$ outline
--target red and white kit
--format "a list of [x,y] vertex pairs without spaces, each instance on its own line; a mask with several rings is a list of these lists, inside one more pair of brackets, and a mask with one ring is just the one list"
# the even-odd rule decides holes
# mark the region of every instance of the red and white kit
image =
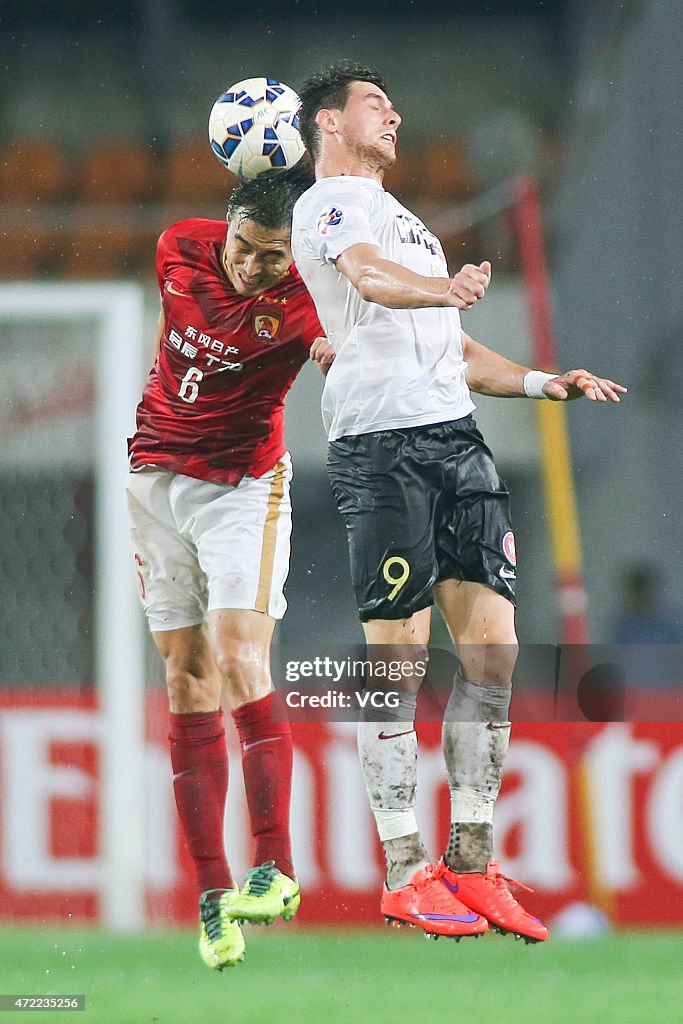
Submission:
[[[244,297],[230,285],[222,265],[227,223],[191,218],[164,231],[157,248],[157,269],[165,324],[158,357],[147,382],[137,413],[137,429],[129,444],[131,474],[128,492],[133,541],[143,600],[152,629],[173,629],[203,621],[207,607],[257,608],[279,618],[286,609],[282,591],[287,572],[291,526],[289,495],[290,466],[284,443],[284,399],[315,338],[323,333],[311,300],[294,265],[277,285],[255,297]],[[189,579],[182,570],[174,582],[168,571],[169,555],[182,567],[194,549],[204,578]],[[159,541],[165,529],[176,535],[173,552]],[[192,512],[201,506],[202,522]]]

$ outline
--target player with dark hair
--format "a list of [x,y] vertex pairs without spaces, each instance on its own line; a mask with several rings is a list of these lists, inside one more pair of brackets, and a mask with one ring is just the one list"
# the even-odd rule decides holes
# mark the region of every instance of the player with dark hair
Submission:
[[[170,708],[170,744],[176,806],[196,872],[200,901],[200,952],[205,964],[219,969],[243,959],[245,945],[239,922],[292,918],[301,900],[293,866],[289,830],[292,748],[290,728],[270,681],[269,652],[275,623],[285,612],[283,588],[288,570],[291,517],[289,490],[292,466],[283,441],[283,398],[312,350],[324,364],[325,344],[312,301],[292,263],[290,244],[291,211],[295,200],[312,180],[309,170],[296,169],[241,182],[229,198],[228,223],[191,218],[164,231],[157,247],[157,269],[162,304],[155,361],[137,411],[137,429],[130,443],[128,502],[135,562],[148,623],[165,665]],[[240,892],[234,884],[224,850],[223,824],[228,778],[228,762],[220,700],[224,691],[240,738],[246,795],[255,849],[255,864]]]
[[381,92],[386,94],[386,83],[376,69],[356,63],[344,62],[330,67],[324,71],[310,77],[306,82],[300,97],[302,103],[299,112],[299,130],[305,146],[315,165],[321,157],[322,137],[316,122],[316,113],[323,108],[343,109],[346,104],[351,86],[357,81],[376,85]]
[[417,924],[430,934],[479,935],[490,926],[537,941],[547,938],[547,929],[515,900],[492,854],[492,820],[510,734],[508,716],[517,646],[514,619],[515,555],[507,492],[472,415],[471,390],[493,396],[617,401],[624,388],[581,369],[554,376],[519,366],[475,341],[461,329],[460,314],[485,295],[490,280],[491,264],[467,265],[450,278],[440,242],[421,221],[382,188],[383,174],[396,160],[397,131],[401,121],[376,70],[345,63],[313,77],[301,88],[300,130],[315,164],[317,183],[298,200],[293,216],[292,243],[296,265],[315,301],[326,334],[336,353],[325,383],[322,413],[329,433],[328,468],[334,494],[347,528],[353,584],[367,643],[421,652],[428,645],[432,602],[442,610],[461,662],[445,712],[442,739],[451,796],[451,828],[445,856],[434,865],[422,844],[415,816],[417,744],[414,726],[419,674],[404,677],[399,711],[365,712],[359,727],[359,747],[365,782],[388,866],[381,906],[387,919]]

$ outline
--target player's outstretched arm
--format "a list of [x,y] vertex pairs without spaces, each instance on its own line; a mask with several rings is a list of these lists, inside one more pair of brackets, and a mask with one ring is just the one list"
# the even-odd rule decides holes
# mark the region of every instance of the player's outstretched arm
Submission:
[[620,402],[619,395],[627,392],[626,388],[608,379],[599,377],[583,369],[572,370],[562,374],[554,375],[531,369],[515,363],[470,337],[466,332],[462,330],[463,357],[467,363],[466,379],[468,385],[473,392],[496,397],[520,397],[543,398],[560,401],[572,400],[584,396],[590,400]]
[[336,259],[336,267],[354,286],[364,300],[393,308],[415,308],[453,306],[463,310],[471,308],[486,292],[491,276],[491,264],[487,261],[477,266],[468,263],[452,278],[424,276],[385,258],[381,248],[367,243],[359,243],[349,247]]
[[463,330],[461,333],[464,359],[467,363],[466,380],[469,388],[476,393],[497,397],[525,397],[524,378],[529,369],[514,362],[475,340]]
[[335,353],[332,345],[326,337],[317,337],[314,341],[310,349],[310,358],[318,367],[323,374],[326,375],[335,357]]
[[596,375],[584,369],[575,369],[555,376],[543,383],[542,387],[545,397],[558,401],[570,401],[581,397],[585,397],[593,401],[605,402],[609,401],[619,403],[621,394],[627,394],[627,388],[610,380]]

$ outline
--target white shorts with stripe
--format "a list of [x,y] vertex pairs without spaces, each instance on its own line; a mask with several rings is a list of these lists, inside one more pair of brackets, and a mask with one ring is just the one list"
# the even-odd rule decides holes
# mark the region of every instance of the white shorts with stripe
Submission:
[[286,453],[274,468],[259,478],[246,477],[236,486],[218,484],[151,467],[129,474],[127,492],[130,534],[143,605],[152,631],[163,631],[195,625],[205,621],[208,612],[218,609],[253,609],[279,620],[287,609],[283,591],[289,568],[291,525],[290,481],[292,473],[290,455]]

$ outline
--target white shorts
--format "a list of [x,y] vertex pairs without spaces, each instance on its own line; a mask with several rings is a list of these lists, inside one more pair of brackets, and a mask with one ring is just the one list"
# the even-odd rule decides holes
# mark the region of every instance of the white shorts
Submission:
[[129,474],[127,492],[131,541],[143,604],[151,631],[164,631],[196,625],[206,620],[207,612],[218,609],[253,609],[280,620],[287,609],[283,591],[289,568],[291,525],[290,481],[292,473],[290,455],[286,453],[274,468],[259,478],[246,477],[236,486],[214,483],[151,467]]

